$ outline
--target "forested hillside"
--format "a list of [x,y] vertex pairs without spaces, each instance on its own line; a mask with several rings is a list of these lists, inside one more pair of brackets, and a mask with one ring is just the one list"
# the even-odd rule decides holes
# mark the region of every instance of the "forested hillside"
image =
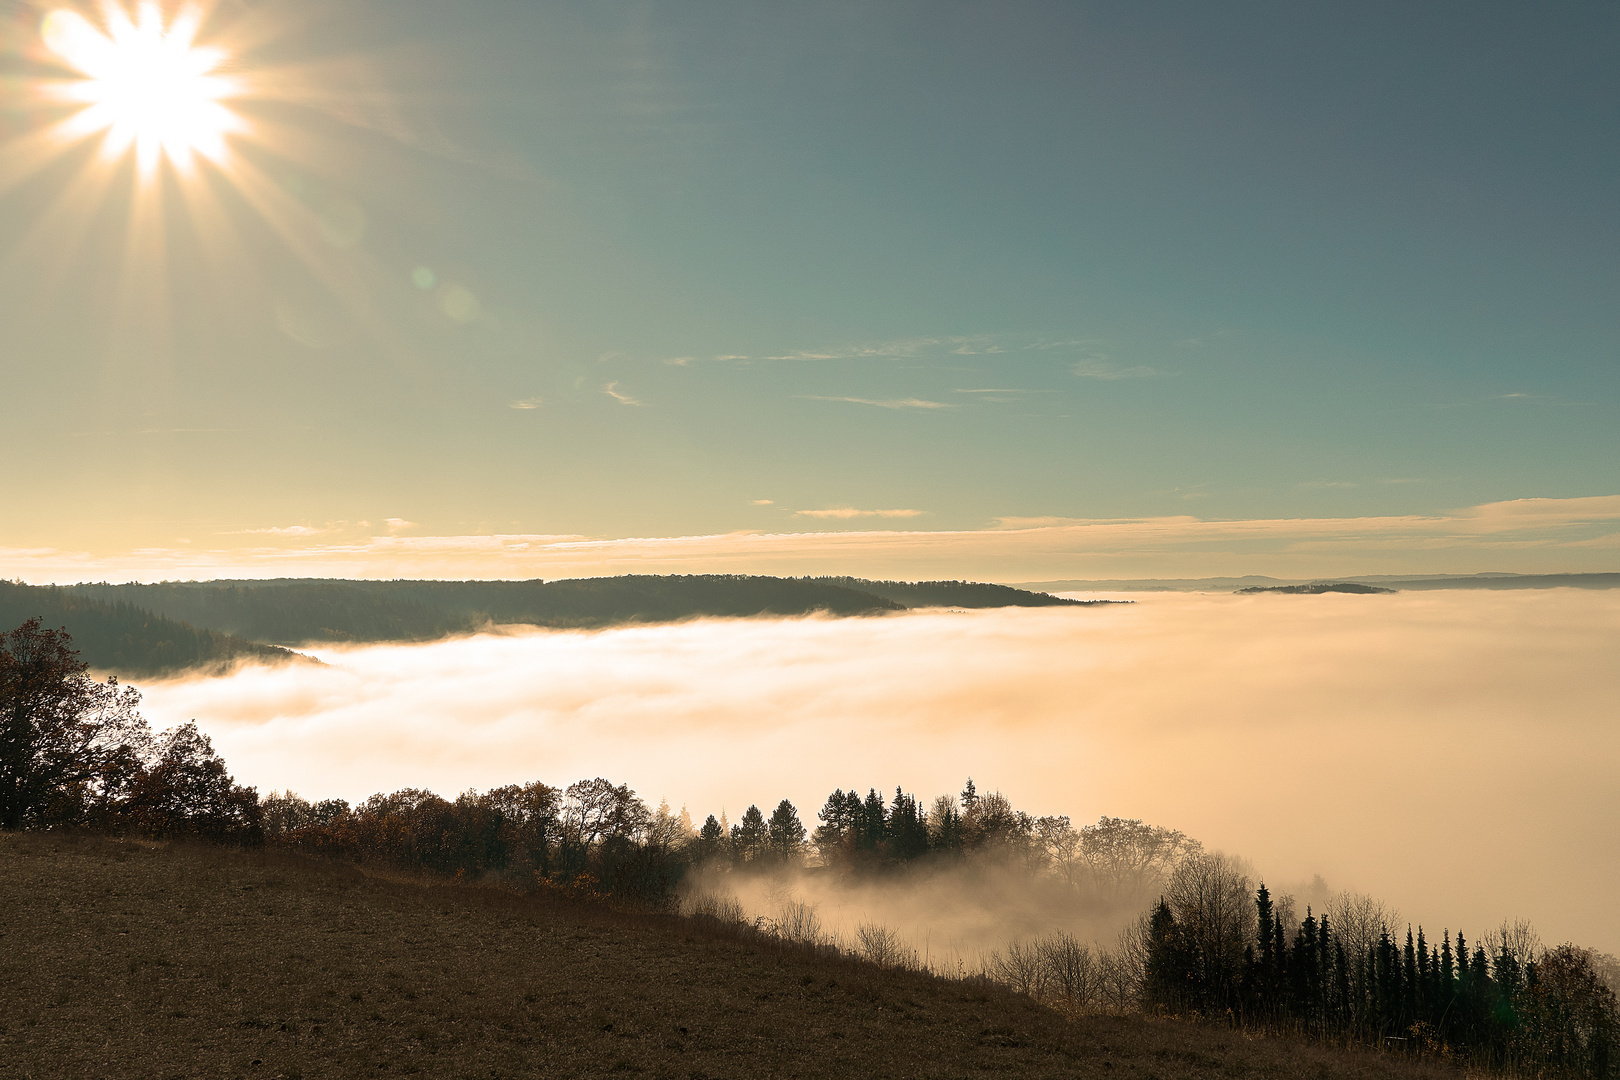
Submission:
[[83,660],[94,668],[123,676],[161,674],[187,669],[227,664],[238,659],[278,662],[301,657],[291,651],[168,618],[120,600],[107,602],[54,586],[36,586],[0,581],[0,626],[13,627],[37,616],[47,628],[67,627]]
[[257,581],[168,582],[157,584],[86,584],[69,587],[73,593],[111,603],[126,603],[165,616],[250,639],[285,644],[319,641],[371,642],[429,640],[472,631],[488,623],[580,628],[703,617],[792,616],[821,612],[841,616],[876,614],[916,606],[994,607],[1064,605],[1074,602],[1003,586],[954,581],[917,583],[868,581],[854,578],[788,578],[737,575],[627,576],[549,581],[379,581],[292,579]]
[[257,640],[289,644],[313,641],[371,642],[428,640],[471,631],[490,623],[581,629],[634,622],[661,622],[704,616],[801,615],[821,611],[836,615],[862,615],[902,609],[904,605],[837,585],[770,577],[731,575],[633,576],[555,581],[368,581],[314,580],[234,581],[72,586],[74,592],[107,600],[118,599],[158,613]]
[[909,583],[848,578],[788,578],[737,575],[627,576],[551,581],[382,581],[298,579],[37,586],[0,582],[0,624],[15,625],[37,615],[48,626],[69,628],[85,660],[98,669],[129,675],[160,674],[247,658],[276,662],[297,655],[280,646],[322,642],[368,643],[426,641],[474,632],[490,624],[523,624],[554,628],[592,628],[703,617],[800,616],[819,612],[837,616],[874,615],[919,606],[987,607],[1073,605],[1074,601],[999,585],[954,581]]
[[1109,603],[1109,601],[1082,601],[996,584],[954,580],[914,582],[869,580],[851,577],[816,577],[801,580],[835,585],[864,592],[911,607],[941,607],[974,608],[1070,606]]
[[[391,582],[381,583],[313,580],[170,582],[155,584],[83,584],[70,587],[73,592],[111,602],[124,602],[166,617],[259,641],[289,644],[307,641],[361,642],[430,640],[474,630],[484,620],[473,615],[476,606],[463,604],[461,611],[417,600],[410,587],[437,583]],[[518,590],[530,583],[509,583]]]

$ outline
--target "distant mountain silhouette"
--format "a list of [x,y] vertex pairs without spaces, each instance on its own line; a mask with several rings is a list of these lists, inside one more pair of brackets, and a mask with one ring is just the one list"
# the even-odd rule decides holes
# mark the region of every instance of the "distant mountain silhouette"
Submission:
[[[1336,582],[1383,585],[1399,590],[1520,589],[1576,588],[1587,589],[1620,589],[1620,572],[1540,574],[1485,573],[1464,575],[1355,575],[1331,579]],[[1171,591],[1226,592],[1249,591],[1260,587],[1313,585],[1320,581],[1289,580],[1251,575],[1244,577],[1223,577],[1192,579],[1148,579],[1060,580],[1015,583],[1017,589],[1072,592],[1162,592]]]
[[1265,587],[1253,587],[1236,590],[1240,594],[1275,593],[1279,594],[1316,595],[1329,593],[1366,594],[1392,594],[1398,590],[1354,582],[1337,582],[1335,583],[1315,583],[1300,585]]
[[159,675],[203,667],[224,666],[241,659],[268,662],[309,659],[294,652],[168,618],[123,601],[106,602],[54,586],[36,586],[0,581],[0,630],[10,630],[37,616],[48,629],[67,628],[82,660],[92,668],[125,676]]
[[1560,588],[1601,589],[1620,588],[1620,573],[1598,572],[1526,575],[1510,574],[1484,574],[1461,577],[1442,577],[1389,579],[1367,578],[1368,581],[1384,581],[1403,590],[1426,590],[1475,589],[1510,590]]

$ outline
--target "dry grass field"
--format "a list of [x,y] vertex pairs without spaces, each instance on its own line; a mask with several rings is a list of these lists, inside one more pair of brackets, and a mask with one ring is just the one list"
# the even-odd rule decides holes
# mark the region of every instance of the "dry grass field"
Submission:
[[995,987],[949,981],[741,938],[716,926],[486,888],[391,880],[296,857],[68,836],[0,834],[0,1077],[302,1078],[412,1075],[453,1078],[632,1076],[680,1078],[829,1077],[1098,1077],[1161,1080],[1184,1077],[1426,1080],[1461,1076],[1446,1067],[1166,1021],[1104,1017],[1073,1022]]

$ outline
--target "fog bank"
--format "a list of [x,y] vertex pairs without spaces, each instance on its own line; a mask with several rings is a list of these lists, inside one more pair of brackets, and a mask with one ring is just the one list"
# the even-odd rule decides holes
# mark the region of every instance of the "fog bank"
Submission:
[[1320,873],[1332,887],[1371,891],[1427,925],[1476,934],[1507,916],[1531,917],[1549,942],[1568,939],[1620,953],[1612,900],[1620,883],[1620,593],[1555,591],[1296,596],[1143,595],[1130,607],[911,613],[876,619],[718,620],[592,632],[512,632],[426,645],[317,650],[327,667],[245,668],[228,677],[147,684],[145,712],[157,727],[196,717],[243,783],[351,799],[406,786],[453,792],[536,778],[556,784],[602,774],[701,816],[791,798],[808,826],[833,787],[904,787],[925,797],[959,790],[968,775],[1032,814],[1141,817],[1250,858],[1269,879],[1287,884]]

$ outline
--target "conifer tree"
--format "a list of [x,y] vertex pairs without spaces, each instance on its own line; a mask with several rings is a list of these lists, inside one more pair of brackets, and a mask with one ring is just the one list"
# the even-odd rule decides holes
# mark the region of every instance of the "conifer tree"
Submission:
[[797,814],[796,809],[788,799],[782,799],[767,824],[767,842],[771,856],[778,861],[788,862],[797,860],[804,845],[806,831]]
[[1418,998],[1419,988],[1415,947],[1412,930],[1409,925],[1403,957],[1402,972],[1403,994],[1400,1026],[1404,1029],[1417,1019]]
[[872,788],[861,807],[860,825],[856,845],[864,851],[877,852],[884,841],[886,832],[886,812],[883,797]]
[[768,830],[762,813],[757,806],[751,804],[745,812],[740,823],[732,828],[732,836],[736,857],[741,861],[747,862],[756,860],[765,854],[768,835]]

